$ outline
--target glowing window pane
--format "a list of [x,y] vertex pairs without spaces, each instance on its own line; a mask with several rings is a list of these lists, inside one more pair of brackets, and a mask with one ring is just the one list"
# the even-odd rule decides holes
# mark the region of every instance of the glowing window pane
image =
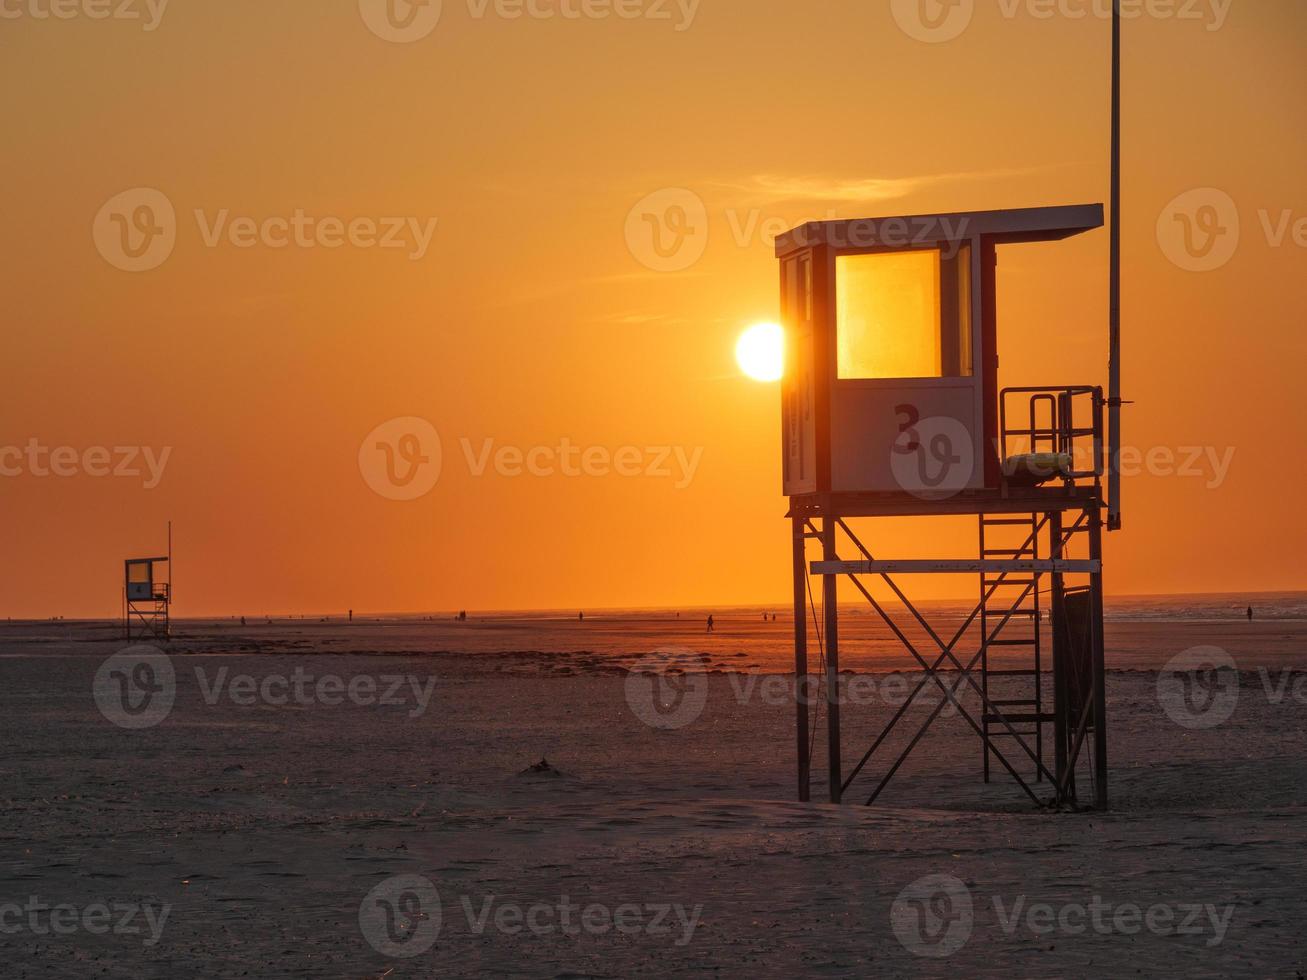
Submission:
[[941,377],[941,255],[937,249],[904,252],[841,256],[836,258],[837,350],[838,377],[842,379],[904,378]]
[[968,243],[953,250],[926,250],[837,257],[837,377],[848,380],[869,379],[969,377],[974,371],[971,270],[972,250]]

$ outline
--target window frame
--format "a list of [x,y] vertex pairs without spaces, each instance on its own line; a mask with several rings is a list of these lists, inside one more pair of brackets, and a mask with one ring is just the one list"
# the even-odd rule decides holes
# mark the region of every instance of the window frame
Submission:
[[[828,255],[828,298],[830,342],[827,353],[828,376],[833,384],[841,388],[865,388],[872,389],[974,387],[982,384],[983,346],[983,302],[981,285],[982,261],[982,243],[979,236],[969,236],[955,240],[915,242],[906,247],[877,246],[852,248],[830,248]],[[841,378],[839,374],[838,346],[839,342],[838,299],[838,259],[842,257],[876,254],[933,251],[945,253],[964,249],[970,248],[970,296],[971,374],[929,377],[883,378]]]

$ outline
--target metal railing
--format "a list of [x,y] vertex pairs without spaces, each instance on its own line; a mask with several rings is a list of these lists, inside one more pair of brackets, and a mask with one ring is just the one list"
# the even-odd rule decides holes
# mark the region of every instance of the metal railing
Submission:
[[[1002,460],[1005,464],[1017,452],[1065,454],[1071,458],[1071,468],[1056,474],[1066,482],[1087,479],[1099,480],[1104,472],[1103,408],[1105,403],[1102,387],[1078,386],[1061,388],[1035,387],[1013,387],[1003,389],[1000,394],[1000,423]],[[1026,397],[1026,428],[1010,428],[1009,400],[1015,397]],[[1024,440],[1024,449],[1018,449],[1014,444],[1017,439]],[[1088,416],[1088,425],[1081,420]]]

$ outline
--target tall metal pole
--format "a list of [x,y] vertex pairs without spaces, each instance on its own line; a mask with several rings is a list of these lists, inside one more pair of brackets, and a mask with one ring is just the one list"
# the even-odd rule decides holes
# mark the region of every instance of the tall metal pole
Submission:
[[1110,340],[1109,371],[1109,395],[1108,530],[1118,530],[1122,527],[1120,454],[1121,448],[1121,121],[1121,0],[1113,0],[1112,40],[1110,262],[1109,332]]

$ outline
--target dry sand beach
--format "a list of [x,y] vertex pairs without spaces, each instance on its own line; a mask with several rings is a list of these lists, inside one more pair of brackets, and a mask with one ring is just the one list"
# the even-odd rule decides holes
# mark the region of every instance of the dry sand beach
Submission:
[[[4,732],[0,960],[10,977],[415,977],[483,974],[553,977],[655,975],[1302,976],[1306,829],[1305,620],[1180,622],[1139,609],[1109,626],[1113,811],[1103,815],[1037,813],[1008,779],[981,782],[979,742],[947,711],[876,807],[795,804],[786,617],[764,624],[758,609],[721,614],[710,637],[695,612],[543,619],[276,621],[272,623],[184,622],[169,652],[176,694],[159,718],[110,719],[96,674],[122,646],[102,623],[9,624],[0,647]],[[887,661],[869,622],[847,643],[863,696],[845,712],[846,754],[862,750],[892,710]],[[1197,642],[1225,646],[1241,669],[1179,709],[1159,695],[1159,667]],[[631,663],[659,647],[703,653],[702,700],[668,710]]]

